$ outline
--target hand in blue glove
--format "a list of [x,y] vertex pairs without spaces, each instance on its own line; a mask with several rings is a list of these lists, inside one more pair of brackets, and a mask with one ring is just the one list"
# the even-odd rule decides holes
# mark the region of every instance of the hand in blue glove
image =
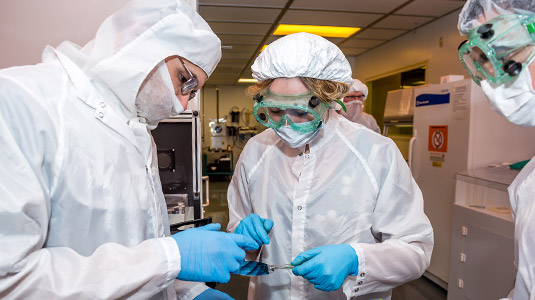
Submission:
[[242,249],[251,250],[256,249],[257,243],[253,240],[242,235],[220,232],[221,224],[209,224],[202,227],[189,229],[175,234],[172,237],[176,242],[179,248],[181,260],[181,270],[176,279],[189,281],[210,282],[216,282],[225,283],[230,280],[230,273],[237,271],[240,267],[240,262],[244,261],[246,252]]
[[226,294],[217,290],[213,289],[208,289],[193,299],[196,300],[233,300],[235,299]]
[[241,234],[251,238],[255,240],[258,244],[257,249],[263,244],[269,244],[270,242],[268,235],[274,224],[273,220],[267,219],[262,219],[259,215],[255,214],[251,214],[243,219],[241,221],[233,233]]
[[293,270],[293,275],[302,276],[315,286],[317,289],[329,292],[339,289],[342,285],[348,275],[356,275],[358,272],[358,257],[354,249],[349,244],[331,245],[321,246],[301,253],[290,263],[296,267]]

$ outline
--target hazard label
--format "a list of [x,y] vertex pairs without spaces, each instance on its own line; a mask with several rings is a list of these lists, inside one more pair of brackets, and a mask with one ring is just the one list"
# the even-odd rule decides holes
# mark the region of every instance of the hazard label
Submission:
[[445,125],[441,126],[429,126],[429,134],[428,151],[441,152],[447,152],[448,129],[448,125]]

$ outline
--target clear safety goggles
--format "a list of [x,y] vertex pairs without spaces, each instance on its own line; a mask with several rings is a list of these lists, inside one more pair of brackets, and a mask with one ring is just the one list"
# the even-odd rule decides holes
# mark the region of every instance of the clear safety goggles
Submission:
[[535,52],[535,15],[512,14],[508,15],[499,16],[471,30],[468,34],[468,40],[463,42],[459,47],[459,57],[464,67],[473,80],[478,84],[483,80],[487,80],[492,84],[496,85],[505,83],[513,79],[521,72],[522,68],[527,66],[533,60]]
[[277,129],[282,126],[289,125],[296,131],[301,132],[309,132],[317,128],[329,105],[322,101],[311,92],[292,95],[278,94],[273,92],[268,89],[264,94],[259,94],[254,97],[255,103],[253,106],[253,112],[259,123],[267,127]]

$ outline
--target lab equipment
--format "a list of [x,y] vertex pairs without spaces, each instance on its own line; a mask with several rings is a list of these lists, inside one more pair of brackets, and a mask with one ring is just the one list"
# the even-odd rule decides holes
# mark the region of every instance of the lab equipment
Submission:
[[[458,172],[455,176],[456,181],[455,190],[455,202],[452,208],[452,217],[451,250],[449,262],[450,269],[449,273],[448,300],[462,299],[471,300],[501,298],[509,294],[514,285],[516,270],[514,264],[514,223],[511,213],[507,189],[518,175],[519,171],[510,169],[506,164],[498,166],[489,166]],[[509,212],[501,212],[505,206]],[[461,281],[463,286],[459,287]]]
[[[255,250],[257,245],[255,241],[245,236],[237,234],[227,234],[219,231],[221,227],[219,224],[209,224],[202,227],[189,229],[172,235],[177,244],[181,254],[181,270],[176,279],[191,281],[227,283],[230,279],[230,273],[239,270],[240,262],[244,260],[246,252],[242,249],[251,250]],[[218,246],[216,247],[206,247],[205,240]]]
[[425,203],[425,211],[433,226],[435,242],[431,263],[425,275],[439,285],[446,288],[448,281],[450,252],[452,210],[455,196],[455,173],[463,171],[501,163],[505,161],[520,161],[532,156],[535,148],[535,128],[523,127],[512,124],[492,110],[491,106],[480,87],[469,78],[459,81],[414,88],[414,125],[412,146],[409,155],[413,175],[422,192]]
[[403,88],[405,89],[392,90],[387,93],[383,122],[383,135],[390,138],[395,142],[406,161],[410,162],[409,157],[409,150],[413,134],[414,100],[414,88]]
[[201,199],[207,199],[208,195],[202,188],[202,177],[201,140],[200,136],[201,124],[198,111],[188,110],[177,116],[162,120],[156,129],[151,132],[157,148],[158,168],[162,189],[169,212],[170,225],[181,222],[204,218],[203,206],[207,203],[201,203]]
[[227,149],[227,134],[228,134],[226,122],[227,122],[226,118],[221,118],[217,119],[210,119],[209,125],[210,129],[211,139],[211,149]]
[[535,15],[508,14],[496,17],[473,29],[468,34],[468,41],[463,42],[459,47],[459,57],[465,69],[475,82],[479,84],[483,79],[494,85],[503,84],[517,77],[521,70],[531,63],[535,55]]
[[275,93],[267,89],[265,93],[261,95],[256,95],[254,99],[256,100],[253,106],[253,112],[259,123],[269,128],[278,129],[284,125],[289,125],[294,130],[300,132],[309,132],[317,128],[319,123],[329,106],[328,104],[317,97],[311,92],[292,95],[286,95]]
[[344,54],[337,46],[326,39],[317,35],[302,32],[285,36],[278,39],[267,46],[259,55],[251,67],[252,72],[252,76],[260,82],[268,79],[279,78],[305,77],[346,83],[349,85],[353,83],[351,67]]
[[294,266],[290,264],[280,265],[272,265],[254,261],[244,261],[240,263],[240,269],[231,273],[246,276],[258,276],[267,275],[272,273],[276,270],[281,269],[288,269],[290,270],[294,268]]
[[295,266],[293,270],[294,275],[303,277],[313,284],[317,289],[329,292],[339,289],[344,282],[347,276],[358,274],[359,264],[358,256],[354,248],[348,244],[342,244],[340,245],[331,245],[321,246],[301,253],[290,263]]
[[274,224],[272,220],[268,219],[263,219],[257,214],[250,214],[242,220],[236,228],[234,233],[241,234],[247,236],[251,238],[257,242],[259,247],[263,244],[269,244],[270,242],[268,235]]

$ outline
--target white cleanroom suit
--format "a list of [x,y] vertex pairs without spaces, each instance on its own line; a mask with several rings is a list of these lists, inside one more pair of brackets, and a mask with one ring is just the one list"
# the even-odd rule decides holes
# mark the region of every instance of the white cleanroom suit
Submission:
[[7,299],[173,299],[194,297],[207,288],[200,283],[196,284],[175,281],[180,269],[181,258],[176,242],[169,235],[166,207],[159,179],[154,142],[144,121],[137,117],[135,101],[139,88],[149,73],[166,57],[180,55],[198,66],[210,75],[220,58],[220,42],[203,19],[184,3],[175,0],[157,1],[132,1],[101,24],[95,39],[82,48],[66,42],[55,49],[48,47],[43,54],[43,63],[33,66],[14,67],[0,71],[0,235],[0,298]]
[[270,128],[252,138],[245,147],[238,161],[228,192],[230,217],[229,230],[234,230],[241,220],[252,213],[273,220],[274,224],[269,235],[271,243],[262,247],[259,259],[268,264],[287,264],[302,252],[323,245],[350,243],[357,253],[359,267],[357,276],[349,276],[339,290],[328,293],[319,290],[302,277],[294,276],[290,270],[278,270],[271,275],[254,277],[250,284],[249,299],[350,299],[390,299],[391,289],[400,284],[420,277],[429,264],[433,243],[433,230],[424,212],[422,195],[396,145],[390,140],[344,118],[330,109],[327,121],[318,135],[310,144],[310,153],[306,154],[289,147]]

